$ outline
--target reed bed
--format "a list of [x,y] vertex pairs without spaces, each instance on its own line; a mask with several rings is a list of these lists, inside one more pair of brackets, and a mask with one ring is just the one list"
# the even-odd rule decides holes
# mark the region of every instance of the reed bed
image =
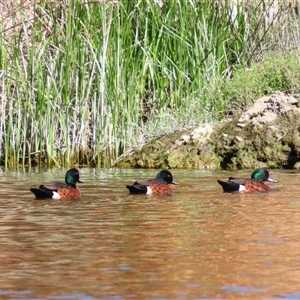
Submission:
[[95,1],[87,2],[76,0],[52,1],[25,2],[11,10],[3,10],[0,34],[1,43],[0,78],[1,95],[0,142],[1,164],[8,168],[40,166],[45,167],[79,165],[110,167],[120,155],[156,136],[203,122],[218,120],[230,106],[229,99],[213,97],[220,80],[231,78],[233,70],[239,66],[247,67],[260,58],[260,53],[273,47],[282,31],[283,8],[279,7],[271,15],[270,10],[275,1],[244,1],[236,5],[231,1],[199,0],[156,1]]

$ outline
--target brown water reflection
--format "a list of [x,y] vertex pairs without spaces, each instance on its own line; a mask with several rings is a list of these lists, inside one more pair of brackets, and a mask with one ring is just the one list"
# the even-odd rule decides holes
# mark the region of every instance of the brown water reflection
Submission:
[[[114,300],[125,299],[300,299],[300,206],[299,191],[300,173],[288,171],[271,171],[272,177],[279,180],[275,191],[268,193],[224,194],[215,179],[226,178],[234,173],[226,172],[172,170],[175,180],[181,182],[173,196],[130,196],[124,186],[137,178],[155,177],[157,170],[97,170],[83,169],[80,174],[85,183],[80,186],[84,197],[78,201],[36,201],[28,189],[45,180],[64,178],[65,170],[42,173],[2,173],[0,177],[0,242],[1,246],[0,257],[0,299],[110,299]],[[249,172],[240,172],[240,176],[249,175]]]

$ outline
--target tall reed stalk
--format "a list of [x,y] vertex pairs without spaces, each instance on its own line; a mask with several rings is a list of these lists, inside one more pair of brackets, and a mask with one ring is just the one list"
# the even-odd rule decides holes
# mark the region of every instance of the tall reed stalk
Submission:
[[232,68],[237,64],[249,63],[253,55],[268,36],[269,27],[264,29],[261,19],[264,12],[248,2],[235,8],[229,0],[218,2],[214,0],[198,1],[194,0],[162,1],[161,5],[156,1],[113,1],[85,2],[77,0],[53,1],[43,0],[26,7],[19,7],[11,16],[17,21],[6,29],[2,23],[1,38],[0,86],[1,90],[0,147],[2,163],[8,168],[14,168],[20,165],[66,166],[77,164],[110,167],[122,153],[139,144],[141,131],[148,121],[169,111],[176,116],[183,114],[181,108],[197,103],[203,108],[197,120],[203,120],[207,111],[214,119],[225,105],[201,94],[205,87],[223,76],[231,76]]

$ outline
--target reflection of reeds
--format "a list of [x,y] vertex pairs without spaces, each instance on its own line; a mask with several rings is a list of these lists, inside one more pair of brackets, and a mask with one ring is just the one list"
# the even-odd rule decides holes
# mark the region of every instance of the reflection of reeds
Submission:
[[72,0],[57,2],[47,0],[36,3],[30,1],[17,5],[12,1],[11,5],[2,6],[0,78],[1,104],[1,137],[0,146],[2,161],[7,168],[20,165],[44,164],[49,167],[55,165],[67,165],[77,163],[109,167],[121,153],[138,144],[141,129],[148,120],[168,110],[175,115],[180,113],[180,107],[192,101],[201,102],[202,110],[198,112],[200,120],[211,114],[212,106],[217,111],[222,109],[222,103],[215,103],[213,98],[194,96],[209,82],[213,82],[220,75],[230,76],[233,64],[251,62],[271,38],[283,33],[275,30],[282,12],[280,8],[265,22],[266,11],[276,1],[245,1],[237,6],[228,0],[216,2],[215,0],[197,1],[94,1],[87,3]]

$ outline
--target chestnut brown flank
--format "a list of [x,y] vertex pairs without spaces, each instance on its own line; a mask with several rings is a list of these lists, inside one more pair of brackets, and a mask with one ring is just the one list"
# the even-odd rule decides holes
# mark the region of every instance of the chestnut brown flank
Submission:
[[79,199],[81,197],[81,193],[79,189],[77,187],[75,188],[71,187],[67,187],[65,188],[61,188],[57,190],[58,193],[62,199],[69,199],[67,198],[74,199]]
[[152,191],[153,194],[171,194],[173,192],[169,185],[167,184],[161,183],[157,183],[159,184],[150,184],[149,187]]
[[250,181],[248,182],[243,186],[245,186],[245,190],[246,192],[261,191],[268,191],[272,189],[267,185],[262,182],[252,181]]

